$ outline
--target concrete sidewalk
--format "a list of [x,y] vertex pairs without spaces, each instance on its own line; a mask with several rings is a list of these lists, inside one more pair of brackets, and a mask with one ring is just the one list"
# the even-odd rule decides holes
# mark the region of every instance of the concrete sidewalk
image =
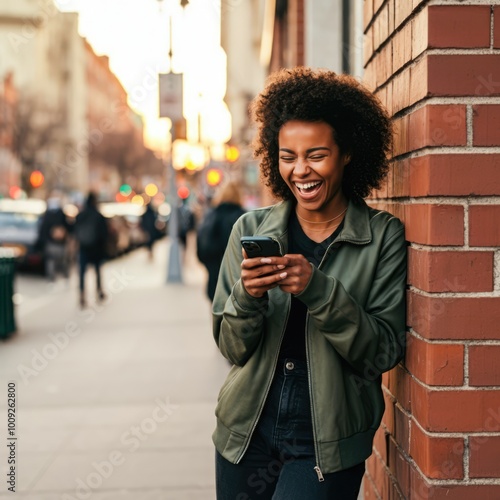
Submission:
[[[76,275],[69,282],[50,287],[42,279],[19,277],[16,284],[20,302],[17,310],[18,334],[0,345],[0,376],[5,394],[8,380],[17,382],[17,498],[33,500],[77,499],[110,500],[214,500],[214,451],[210,438],[215,424],[214,410],[218,391],[229,368],[215,346],[211,332],[209,303],[204,294],[205,274],[192,252],[187,253],[183,267],[184,284],[165,284],[167,246],[164,240],[157,244],[153,261],[149,260],[146,250],[141,249],[107,264],[104,269],[104,283],[109,297],[101,307],[91,300],[85,311],[78,310]],[[6,396],[1,401],[1,447],[6,447],[6,400]],[[1,481],[0,498],[12,498],[5,481]],[[1,459],[2,478],[7,472],[7,459]]]

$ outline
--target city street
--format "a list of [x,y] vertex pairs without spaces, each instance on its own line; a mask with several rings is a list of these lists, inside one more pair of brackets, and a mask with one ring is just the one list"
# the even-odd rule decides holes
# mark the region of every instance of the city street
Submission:
[[[18,333],[0,344],[0,377],[5,395],[9,381],[16,381],[16,497],[25,500],[85,499],[102,500],[210,500],[214,498],[214,452],[211,437],[215,422],[214,411],[218,390],[229,368],[217,350],[211,334],[210,307],[204,293],[205,273],[191,250],[185,257],[183,265],[184,284],[166,284],[167,245],[164,239],[155,246],[154,260],[149,260],[146,249],[140,249],[106,264],[104,268],[104,287],[108,297],[101,306],[94,301],[93,271],[88,271],[89,306],[83,311],[78,308],[77,277],[74,272],[67,284],[62,278],[53,286],[39,276],[19,275],[16,280]],[[7,460],[2,451],[0,498],[12,498],[6,480]],[[0,402],[1,448],[6,449],[6,396]]]

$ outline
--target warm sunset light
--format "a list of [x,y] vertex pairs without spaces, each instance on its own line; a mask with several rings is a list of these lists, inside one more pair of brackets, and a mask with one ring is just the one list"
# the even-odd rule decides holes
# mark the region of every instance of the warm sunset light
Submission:
[[77,11],[80,15],[80,33],[88,39],[97,53],[109,55],[110,67],[115,72],[127,91],[130,106],[144,117],[144,132],[146,145],[157,151],[166,151],[168,146],[170,123],[168,118],[158,118],[158,73],[169,72],[169,15],[173,15],[173,72],[184,72],[184,115],[187,120],[187,133],[189,141],[196,141],[198,137],[198,122],[202,125],[201,137],[206,145],[222,144],[228,141],[231,135],[231,121],[229,112],[223,100],[226,90],[226,56],[220,45],[220,6],[216,1],[190,0],[184,10],[180,6],[180,1],[163,1],[161,12],[158,0],[105,0],[56,0],[60,9],[66,11]]

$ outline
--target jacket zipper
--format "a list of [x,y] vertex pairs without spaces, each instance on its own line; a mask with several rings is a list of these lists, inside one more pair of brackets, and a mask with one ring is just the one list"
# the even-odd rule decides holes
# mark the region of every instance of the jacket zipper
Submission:
[[[324,482],[324,477],[321,470],[319,464],[319,457],[316,433],[313,402],[313,393],[312,388],[310,368],[309,359],[309,338],[308,329],[309,317],[309,313],[307,313],[306,324],[306,354],[307,360],[308,382],[310,397],[311,414],[313,430],[313,436],[315,452],[316,462],[314,469],[318,477],[318,482]],[[331,248],[337,248],[332,246],[343,241],[348,241],[346,240],[341,240],[337,239],[330,244],[325,253],[318,267],[320,269],[325,259],[330,252]]]
[[246,444],[242,452],[235,463],[237,464],[241,461],[249,446],[252,437],[259,420],[262,412],[273,380],[276,369],[279,354],[289,316],[290,310],[290,302],[289,300],[286,318],[281,334],[279,345],[279,347],[276,352],[275,358],[273,364],[273,375],[270,380],[266,388],[265,395],[263,399],[263,402],[260,407],[256,418],[253,423],[252,428],[250,433]]
[[308,383],[310,398],[311,417],[312,421],[313,433],[313,439],[315,452],[316,464],[314,469],[317,474],[319,482],[323,482],[324,478],[321,469],[319,465],[319,456],[317,443],[316,432],[313,403],[313,397],[311,379],[310,367],[309,358],[310,360],[309,351],[309,340],[308,327],[309,313],[307,313],[306,324],[306,355],[307,365],[308,379]]

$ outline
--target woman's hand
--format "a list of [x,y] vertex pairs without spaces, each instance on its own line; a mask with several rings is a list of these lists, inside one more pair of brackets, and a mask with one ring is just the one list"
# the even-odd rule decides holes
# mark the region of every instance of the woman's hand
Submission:
[[242,250],[244,260],[241,262],[241,280],[247,292],[252,296],[258,298],[263,296],[269,290],[279,285],[287,276],[287,272],[284,270],[286,266],[286,257],[263,257],[249,258],[244,250]]
[[285,265],[285,269],[287,276],[280,281],[279,286],[282,291],[296,295],[302,292],[308,284],[312,274],[312,267],[310,262],[301,254],[287,254],[282,258],[286,260]]
[[304,256],[297,254],[288,254],[282,257],[266,257],[248,258],[246,253],[243,249],[243,255],[244,259],[241,265],[241,278],[244,286],[248,293],[254,297],[261,297],[269,290],[278,286],[285,292],[293,294],[298,294],[302,292],[308,283],[312,273],[311,265]]

